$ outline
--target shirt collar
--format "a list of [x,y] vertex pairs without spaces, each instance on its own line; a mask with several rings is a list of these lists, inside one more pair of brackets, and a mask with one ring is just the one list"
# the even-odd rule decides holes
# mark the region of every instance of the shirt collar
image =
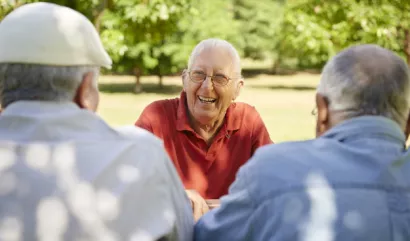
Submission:
[[405,143],[406,139],[403,131],[397,123],[390,119],[384,117],[378,116],[360,116],[342,122],[324,133],[323,138],[330,138],[340,140],[359,135],[362,136],[374,135],[378,135],[382,136],[389,137],[403,144]]
[[[186,92],[182,91],[180,95],[177,112],[177,122],[176,127],[178,131],[182,131],[186,130],[194,132],[194,131],[190,125],[188,114],[187,101]],[[227,131],[232,131],[240,129],[242,119],[241,117],[243,113],[239,113],[237,112],[241,112],[236,104],[237,103],[232,103],[228,108],[226,113],[225,116],[224,125]]]
[[53,111],[57,113],[63,110],[81,110],[74,102],[63,102],[41,101],[18,101],[14,102],[8,106],[2,111],[1,116],[32,116]]

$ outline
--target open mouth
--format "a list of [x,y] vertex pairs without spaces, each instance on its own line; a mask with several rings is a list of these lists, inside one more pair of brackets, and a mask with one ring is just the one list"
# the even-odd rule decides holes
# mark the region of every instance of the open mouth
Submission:
[[213,98],[204,97],[202,96],[198,96],[198,100],[199,98],[200,102],[205,103],[212,103],[216,102],[217,99]]

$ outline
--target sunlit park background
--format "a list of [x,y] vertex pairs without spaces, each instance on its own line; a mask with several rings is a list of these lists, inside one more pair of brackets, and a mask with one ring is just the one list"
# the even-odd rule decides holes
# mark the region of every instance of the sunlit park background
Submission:
[[[181,90],[181,80],[179,76],[186,65],[190,51],[201,40],[212,37],[220,38],[230,41],[238,50],[243,60],[245,87],[238,101],[243,101],[255,106],[265,122],[272,138],[276,142],[312,138],[314,134],[314,117],[310,114],[314,104],[315,89],[320,77],[319,73],[326,61],[344,48],[358,43],[374,43],[393,50],[410,64],[410,0],[346,0],[342,1],[314,0],[107,0],[56,0],[49,1],[67,6],[80,11],[93,22],[114,62],[114,67],[110,71],[105,70],[100,78],[101,102],[98,113],[112,125],[120,125],[133,124],[145,106],[154,100],[177,97]],[[0,20],[9,12],[21,5],[36,0],[0,0]]]

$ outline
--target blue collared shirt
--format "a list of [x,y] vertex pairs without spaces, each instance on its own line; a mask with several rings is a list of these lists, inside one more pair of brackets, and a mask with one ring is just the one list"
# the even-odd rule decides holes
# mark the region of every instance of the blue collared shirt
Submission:
[[344,240],[377,241],[410,241],[410,154],[406,153],[404,133],[396,123],[386,117],[364,116],[348,120],[332,128],[319,138],[312,140],[269,145],[259,148],[251,160],[241,168],[227,195],[221,198],[221,206],[205,214],[195,226],[195,241],[213,240],[263,240],[340,241]]

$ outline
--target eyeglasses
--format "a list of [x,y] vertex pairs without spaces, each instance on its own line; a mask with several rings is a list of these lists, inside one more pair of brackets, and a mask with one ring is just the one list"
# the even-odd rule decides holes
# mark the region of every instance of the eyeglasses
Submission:
[[224,86],[228,84],[231,79],[231,78],[225,76],[221,74],[217,74],[212,76],[209,76],[202,72],[198,71],[193,71],[188,73],[191,81],[195,83],[201,83],[206,80],[207,77],[210,77],[213,84],[220,86]]

